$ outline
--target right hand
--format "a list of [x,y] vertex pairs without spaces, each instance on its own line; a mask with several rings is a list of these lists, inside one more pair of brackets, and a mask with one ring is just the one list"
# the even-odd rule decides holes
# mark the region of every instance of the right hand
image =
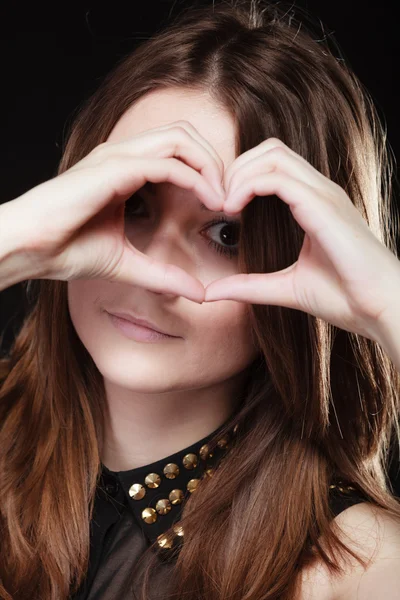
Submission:
[[216,181],[222,182],[223,162],[214,149],[188,121],[179,121],[169,125],[149,130],[121,142],[104,142],[97,146],[85,157],[65,172],[33,188],[18,198],[3,205],[5,215],[14,221],[24,248],[24,257],[35,263],[33,279],[53,279],[67,281],[77,279],[104,279],[142,286],[154,291],[181,295],[200,303],[204,301],[204,288],[201,282],[176,266],[155,261],[136,249],[125,237],[124,202],[147,182],[170,182],[179,187],[192,191],[212,211],[222,211],[224,197],[216,191]]

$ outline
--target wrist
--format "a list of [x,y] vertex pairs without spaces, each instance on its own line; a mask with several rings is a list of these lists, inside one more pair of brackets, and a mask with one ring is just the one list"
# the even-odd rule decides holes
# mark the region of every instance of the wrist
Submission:
[[400,372],[400,288],[396,295],[398,300],[393,305],[391,308],[387,309],[378,322],[374,332],[374,339],[390,357],[399,372]]
[[39,278],[43,275],[39,259],[35,260],[33,254],[24,243],[23,228],[18,213],[15,209],[17,200],[13,200],[0,205],[0,291],[25,280],[32,278]]

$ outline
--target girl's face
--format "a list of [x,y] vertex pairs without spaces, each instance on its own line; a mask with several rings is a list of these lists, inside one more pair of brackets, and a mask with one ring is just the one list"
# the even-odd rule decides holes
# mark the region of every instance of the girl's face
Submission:
[[[247,303],[227,300],[198,304],[181,296],[157,293],[142,287],[103,280],[75,280],[68,283],[68,302],[71,318],[78,335],[106,380],[133,391],[150,393],[179,390],[190,390],[219,385],[237,376],[254,360],[258,353],[251,340]],[[221,223],[211,225],[212,221],[225,215],[199,209],[200,202],[193,193],[169,183],[158,183],[138,190],[142,199],[135,199],[126,217],[125,232],[130,242],[143,253],[157,260],[177,265],[201,281],[205,286],[215,279],[238,273],[238,257],[223,250],[237,247],[238,226]],[[107,141],[116,142],[130,138],[143,131],[180,120],[188,120],[215,149],[223,161],[225,170],[234,159],[235,138],[234,123],[230,115],[220,109],[208,95],[186,90],[164,90],[152,92],[126,111],[111,133]],[[112,312],[130,312],[155,322],[163,329],[176,337],[150,343],[128,338],[113,325],[106,311]],[[226,218],[241,221],[240,215]]]

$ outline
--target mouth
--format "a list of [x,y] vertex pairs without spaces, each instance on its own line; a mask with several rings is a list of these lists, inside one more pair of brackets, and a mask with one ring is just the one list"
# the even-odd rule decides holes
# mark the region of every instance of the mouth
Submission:
[[157,329],[151,324],[143,319],[137,319],[126,313],[111,313],[106,311],[110,318],[114,326],[115,326],[129,337],[138,341],[156,341],[162,339],[179,339],[179,336],[173,336]]

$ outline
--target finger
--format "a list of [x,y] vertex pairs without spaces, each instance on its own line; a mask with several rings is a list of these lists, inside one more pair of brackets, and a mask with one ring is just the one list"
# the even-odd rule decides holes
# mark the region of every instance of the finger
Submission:
[[[76,231],[99,213],[112,213],[120,209],[120,205],[148,181],[155,183],[167,181],[190,191],[213,211],[220,211],[222,207],[222,200],[204,177],[198,172],[177,159],[142,159],[111,155],[93,168],[69,170],[27,192],[24,197],[33,197],[24,208],[25,222],[29,224],[27,238],[32,248],[59,245],[70,238]],[[69,210],[62,210],[67,202]]]
[[[315,239],[328,256],[335,269],[343,275],[348,272],[349,281],[354,277],[353,272],[362,267],[365,257],[370,251],[372,241],[380,247],[380,243],[373,235],[362,215],[344,192],[335,184],[337,192],[341,191],[340,197],[330,194],[321,194],[313,187],[286,174],[276,171],[244,181],[230,201],[230,208],[224,207],[224,212],[228,215],[238,213],[255,196],[267,196],[276,195],[288,205],[296,221],[311,239]],[[350,263],[349,257],[353,258]]]
[[256,169],[267,171],[271,170],[279,165],[285,171],[293,175],[300,180],[309,181],[316,186],[325,182],[331,182],[323,174],[312,166],[308,161],[292,150],[280,140],[277,138],[269,138],[257,146],[244,153],[233,162],[226,170],[224,176],[224,187],[228,196],[237,185],[237,176],[244,178],[254,173],[253,169],[243,171],[245,166],[251,166],[254,160],[257,165]]
[[132,285],[137,285],[156,292],[163,293],[168,293],[183,296],[195,302],[200,303],[204,302],[204,286],[200,281],[190,275],[182,269],[172,264],[167,264],[156,261],[134,248],[131,250],[127,248],[119,265],[115,278],[119,281]]
[[[138,190],[148,182],[156,183],[169,182],[183,189],[190,191],[207,206],[214,211],[220,211],[222,207],[222,199],[208,181],[197,171],[176,158],[157,158],[153,159],[141,158],[132,159],[125,155],[117,158],[114,156],[104,163],[101,173],[102,177],[102,186],[107,185],[109,194],[113,195],[115,199],[112,204],[119,204],[127,199],[133,192]],[[99,178],[98,172],[92,176]]]
[[270,274],[239,274],[230,276],[214,281],[205,288],[204,302],[220,300],[232,300],[254,304],[274,305],[298,309],[299,307],[293,291],[292,278],[292,272],[298,261],[286,269]]
[[199,143],[205,147],[208,152],[212,155],[217,166],[216,177],[217,175],[219,187],[222,187],[222,181],[224,170],[224,163],[222,159],[213,146],[209,142],[207,139],[202,136],[199,132],[189,121],[181,120],[176,123],[179,124],[187,130]]
[[291,155],[284,148],[276,147],[266,152],[262,153],[253,159],[248,161],[233,173],[227,189],[224,207],[230,206],[230,198],[235,192],[244,180],[253,178],[260,174],[264,174],[276,171],[283,173],[305,183],[322,190],[324,186],[332,182],[315,169],[308,169],[305,164],[296,157]]
[[328,202],[325,197],[318,193],[316,189],[301,181],[279,171],[259,175],[248,180],[246,179],[230,198],[228,206],[223,206],[226,214],[234,214],[239,212],[256,196],[264,197],[276,195],[289,206],[297,222],[306,232],[318,234],[322,226],[328,226],[332,219],[332,211],[327,211]]
[[249,179],[245,179],[237,189],[228,197],[223,210],[229,214],[233,214],[239,212],[256,196],[263,197],[274,195],[278,196],[294,210],[304,202],[312,202],[316,204],[320,198],[312,187],[297,179],[280,171],[275,171],[267,173],[262,173]]
[[153,158],[157,157],[162,158],[177,157],[206,177],[218,193],[225,195],[221,182],[223,170],[223,162],[209,143],[204,140],[189,123],[183,121],[165,126],[148,130],[132,139],[126,140],[115,145],[114,152],[125,152],[129,155],[140,158],[146,156]]
[[173,158],[150,159],[135,159],[142,162],[141,166],[137,171],[138,189],[144,186],[146,182],[159,183],[169,182],[179,187],[190,191],[208,207],[213,211],[222,211],[223,199],[210,184],[197,170],[193,169],[178,159]]

